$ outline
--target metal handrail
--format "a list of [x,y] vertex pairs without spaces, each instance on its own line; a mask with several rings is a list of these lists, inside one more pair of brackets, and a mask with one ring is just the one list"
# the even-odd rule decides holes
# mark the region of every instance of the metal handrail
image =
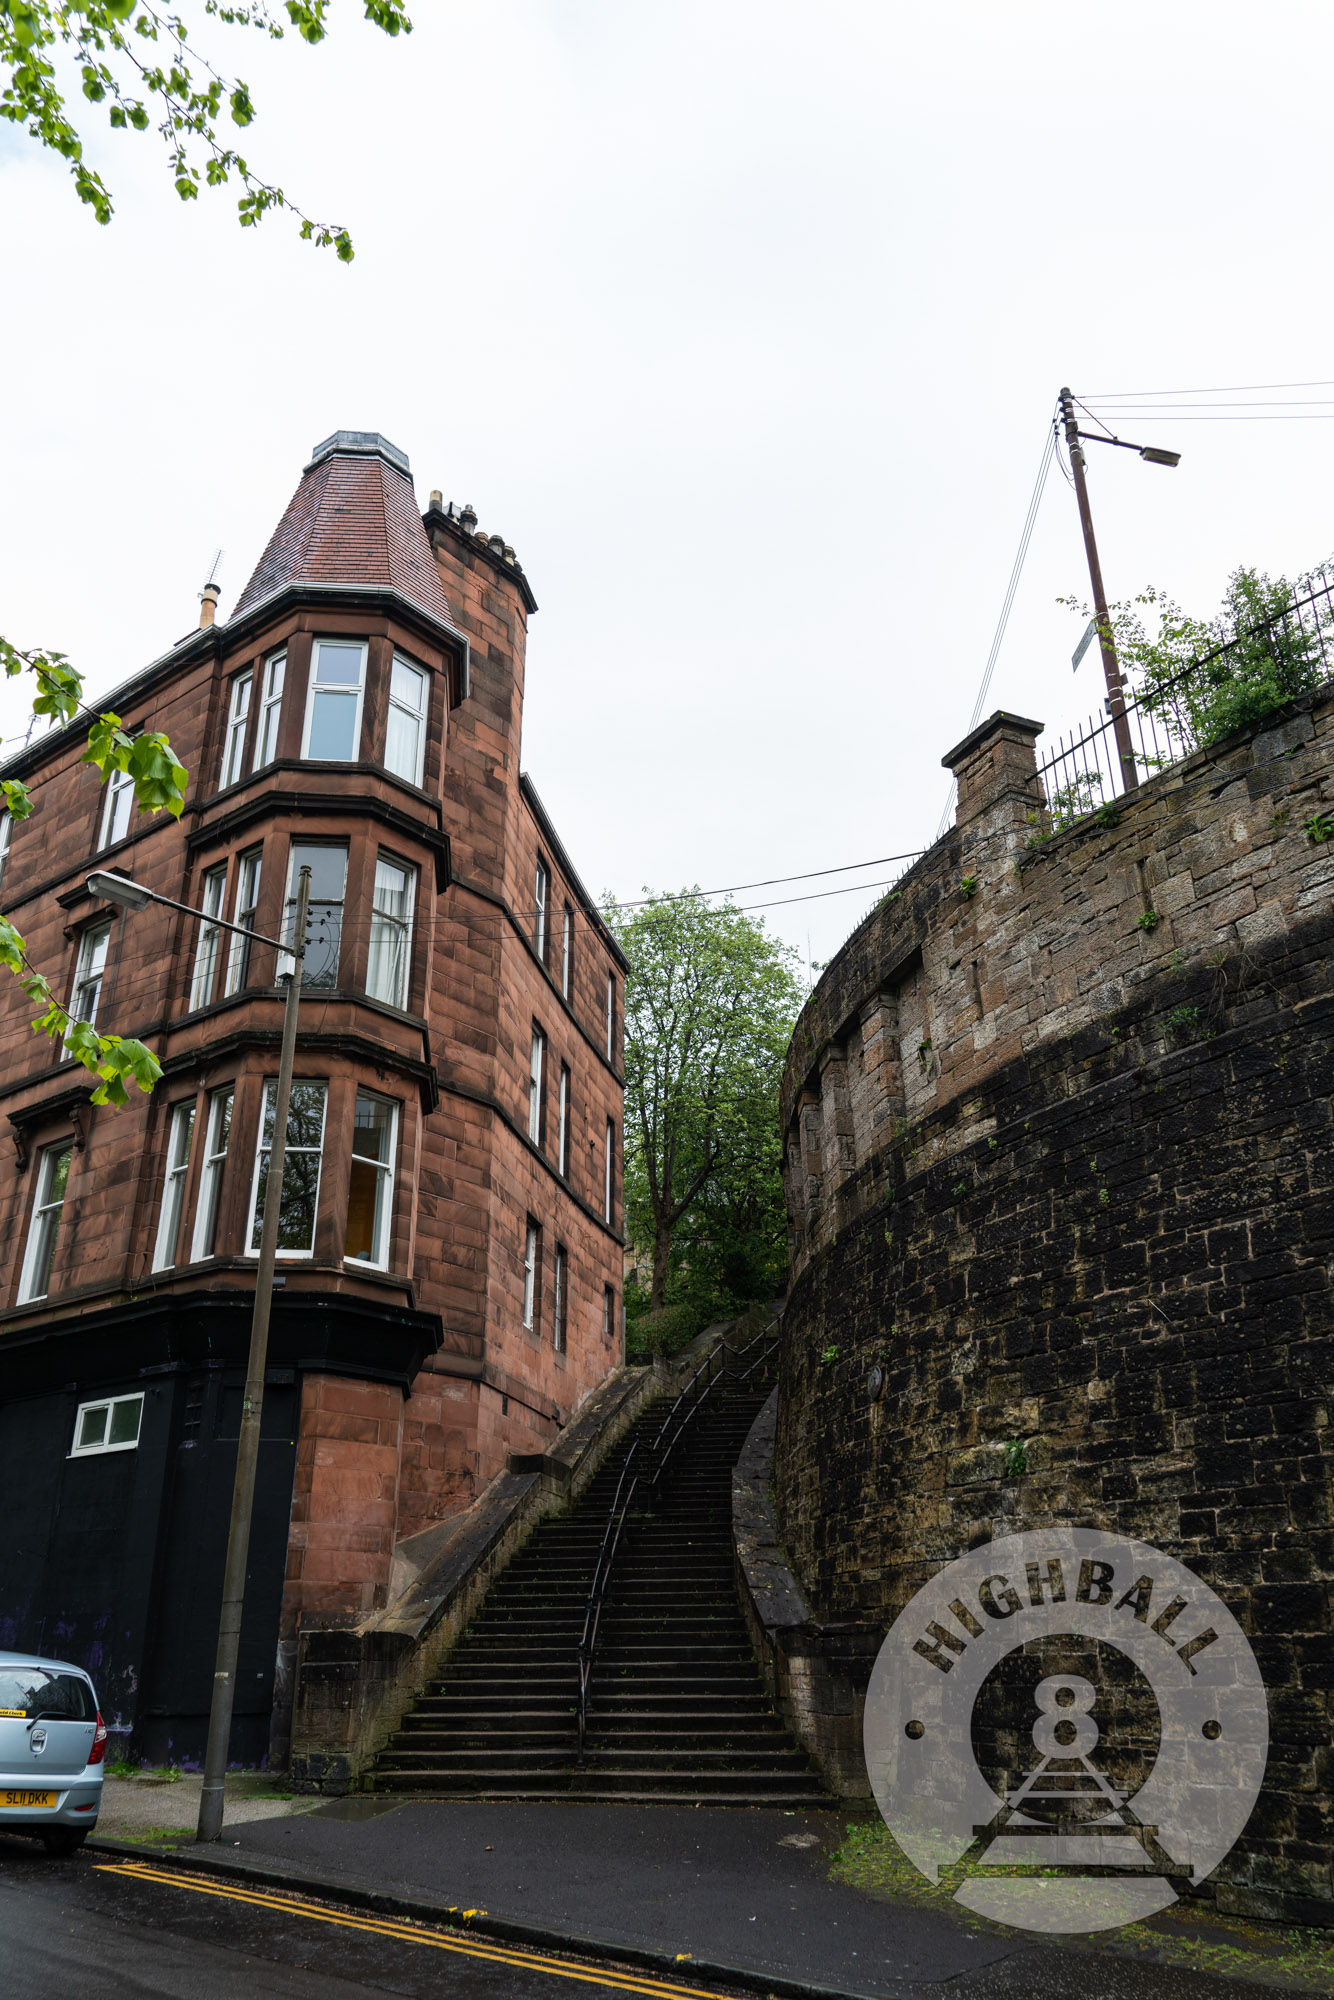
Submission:
[[584,1624],[578,1646],[578,1762],[585,1762],[589,1691],[603,1603],[626,1520],[642,1481],[647,1487],[649,1508],[656,1503],[660,1482],[683,1435],[696,1418],[714,1387],[725,1377],[748,1383],[758,1367],[767,1367],[778,1347],[777,1319],[735,1355],[721,1345],[710,1350],[678,1394],[649,1447],[651,1470],[646,1460],[630,1474],[641,1445],[633,1444],[622,1469],[600,1544],[586,1603]]

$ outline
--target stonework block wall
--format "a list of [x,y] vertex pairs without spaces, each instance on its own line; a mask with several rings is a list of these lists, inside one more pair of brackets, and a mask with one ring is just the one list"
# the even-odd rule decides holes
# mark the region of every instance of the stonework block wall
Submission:
[[[1334,701],[1313,697],[1139,788],[1110,827],[1089,821],[1029,847],[1046,829],[1007,755],[1001,791],[973,795],[973,815],[927,856],[833,962],[796,1030],[783,1101],[795,1140],[828,1068],[827,1043],[856,1044],[870,998],[897,998],[900,1077],[894,1138],[868,1150],[836,1191],[788,1167],[797,1276],[787,1312],[776,1473],[783,1537],[820,1619],[855,1619],[881,1631],[941,1564],[993,1537],[1064,1522],[1143,1538],[1184,1561],[1225,1598],[1248,1633],[1269,1691],[1272,1743],[1266,1786],[1244,1838],[1219,1873],[1223,1883],[1329,1907],[1333,1898],[1334,1443],[1334,1064],[1331,1060],[1334,852],[1305,834],[1302,820],[1333,802]],[[1027,1470],[1009,1477],[1006,1445],[1022,1441]],[[882,1397],[867,1394],[872,1364],[886,1371]]]

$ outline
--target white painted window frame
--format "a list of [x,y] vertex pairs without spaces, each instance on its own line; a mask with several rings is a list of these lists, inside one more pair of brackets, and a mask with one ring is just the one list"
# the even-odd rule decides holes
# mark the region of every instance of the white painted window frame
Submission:
[[[394,855],[380,851],[376,857],[376,878],[373,883],[370,928],[370,950],[367,963],[367,992],[370,997],[403,1011],[406,1007],[411,978],[411,955],[414,926],[418,871],[412,864],[401,861]],[[394,998],[375,990],[371,984],[371,969],[373,964],[377,919],[403,931],[400,990]],[[378,891],[378,875],[382,865],[398,869],[407,876],[406,915],[402,921],[375,907],[375,897]]]
[[248,670],[235,678],[232,684],[224,744],[224,754],[220,779],[220,789],[225,789],[240,781],[245,774],[244,767],[245,741],[249,719],[254,680],[253,670]]
[[[233,922],[249,931],[254,930],[262,873],[263,847],[249,850],[238,857]],[[223,985],[223,997],[229,997],[242,990],[248,975],[251,939],[232,932],[226,973]]]
[[[132,820],[134,802],[133,779],[128,772],[113,770],[106,780],[106,791],[99,840],[99,849],[104,849],[118,843],[128,835]],[[123,824],[116,830],[117,817],[123,817]]]
[[228,868],[225,863],[206,871],[201,882],[201,922],[198,934],[189,1000],[190,1011],[208,1006],[212,1001],[222,954],[223,933],[218,922],[209,920],[221,919],[225,905]]
[[[317,1152],[319,1161],[314,1192],[314,1224],[311,1247],[295,1251],[278,1245],[276,1257],[297,1261],[308,1260],[315,1256],[314,1236],[318,1233],[319,1206],[323,1177],[323,1153],[327,1129],[329,1082],[327,1078],[304,1077],[294,1080],[303,1084],[320,1084],[324,1091],[319,1147],[294,1147],[288,1141],[285,1151],[284,1176],[286,1169],[286,1158],[295,1153]],[[271,1097],[276,1098],[276,1079],[265,1079],[261,1103],[254,1164],[245,1228],[244,1255],[258,1259],[259,1247],[252,1247],[259,1184],[264,1154],[268,1150],[262,1138]]]
[[[388,698],[386,714],[385,770],[420,788],[422,784],[427,727],[431,694],[431,676],[429,670],[404,654],[394,653],[391,658]],[[395,708],[414,718],[417,726],[417,749],[415,771],[411,776],[401,771],[394,771],[388,764],[388,732],[390,715]],[[422,684],[422,696],[420,709],[414,709],[394,694],[393,669],[396,665],[420,677]]]
[[276,759],[286,672],[287,657],[285,649],[264,661],[262,694],[252,770],[261,769]]
[[[162,1197],[152,1265],[154,1271],[174,1268],[178,1261],[177,1251],[182,1237],[196,1106],[195,1099],[185,1099],[173,1105],[170,1112],[166,1161]],[[183,1155],[181,1143],[182,1131],[184,1135]]]
[[528,1122],[528,1136],[535,1145],[540,1145],[543,1080],[546,1049],[546,1037],[539,1025],[533,1023],[530,1062]]
[[197,1198],[191,1249],[191,1261],[202,1261],[217,1254],[215,1245],[222,1176],[224,1172],[230,1144],[230,1115],[226,1137],[219,1148],[218,1137],[225,1105],[234,1113],[234,1086],[229,1084],[210,1093],[207,1104],[203,1157]]
[[[92,1400],[79,1405],[76,1411],[72,1445],[68,1458],[81,1458],[137,1449],[141,1438],[144,1392]],[[112,1426],[112,1413],[117,1407],[132,1403],[138,1405],[138,1418],[134,1438],[114,1442],[99,1442],[83,1445],[78,1442],[84,1426],[85,1417],[91,1412],[104,1409],[108,1412],[104,1436],[109,1439]]]
[[57,1204],[49,1200],[49,1190],[55,1164],[63,1153],[71,1153],[70,1172],[73,1167],[73,1139],[58,1141],[43,1148],[38,1156],[34,1193],[17,1302],[24,1303],[49,1296],[49,1276],[47,1289],[39,1293],[32,1289],[36,1273],[39,1245],[43,1236],[45,1219],[52,1210],[58,1210],[54,1224],[57,1242],[66,1198],[64,1193]]
[[536,1323],[538,1274],[541,1232],[540,1227],[533,1218],[527,1217],[525,1227],[523,1309],[523,1325],[526,1330],[534,1331]]
[[[352,1268],[384,1271],[389,1269],[392,1232],[394,1183],[397,1168],[400,1106],[395,1100],[359,1087],[356,1093],[356,1099],[365,1098],[387,1107],[390,1113],[388,1160],[383,1163],[371,1160],[368,1156],[352,1153],[351,1157],[375,1169],[378,1179],[376,1202],[377,1206],[377,1226],[383,1243],[383,1256],[378,1260],[344,1253],[344,1262]],[[352,1128],[355,1133],[355,1103],[354,1099],[354,1123]]]
[[[303,729],[302,760],[311,760],[310,741],[317,689],[332,694],[339,699],[355,699],[355,713],[351,756],[345,759],[317,759],[322,762],[355,763],[360,760],[363,714],[367,672],[368,641],[327,635],[314,638],[311,650],[311,662],[307,686],[306,707]],[[325,645],[349,651],[358,648],[360,655],[358,682],[354,697],[346,684],[317,682],[321,646]]]

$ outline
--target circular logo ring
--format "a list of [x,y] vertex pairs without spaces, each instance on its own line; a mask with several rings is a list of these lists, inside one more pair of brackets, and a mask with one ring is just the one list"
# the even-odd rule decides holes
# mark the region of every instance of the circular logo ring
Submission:
[[[1220,1597],[1183,1565],[1147,1544],[1086,1529],[1053,1528],[992,1541],[947,1565],[912,1598],[886,1637],[872,1671],[863,1726],[867,1770],[878,1807],[895,1840],[923,1875],[975,1911],[1019,1928],[1046,1933],[1095,1931],[1134,1921],[1165,1907],[1215,1869],[1241,1834],[1258,1796],[1267,1761],[1268,1715],[1264,1685],[1246,1637]],[[1065,1639],[1077,1649],[1078,1667],[1045,1672],[1018,1727],[1019,1781],[993,1790],[973,1754],[973,1713],[985,1681],[1008,1655],[1033,1642]],[[1099,1728],[1091,1712],[1099,1695],[1086,1662],[1108,1646],[1147,1682],[1157,1704],[1161,1732],[1151,1770],[1137,1790],[1119,1787],[1099,1762]]]

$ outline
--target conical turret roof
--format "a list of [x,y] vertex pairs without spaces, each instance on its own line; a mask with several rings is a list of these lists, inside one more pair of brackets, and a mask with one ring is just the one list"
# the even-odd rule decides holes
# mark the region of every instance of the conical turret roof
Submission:
[[338,431],[315,448],[296,491],[232,614],[237,617],[288,586],[377,586],[395,589],[437,620],[454,628],[455,622],[414,494],[406,455],[377,433]]

